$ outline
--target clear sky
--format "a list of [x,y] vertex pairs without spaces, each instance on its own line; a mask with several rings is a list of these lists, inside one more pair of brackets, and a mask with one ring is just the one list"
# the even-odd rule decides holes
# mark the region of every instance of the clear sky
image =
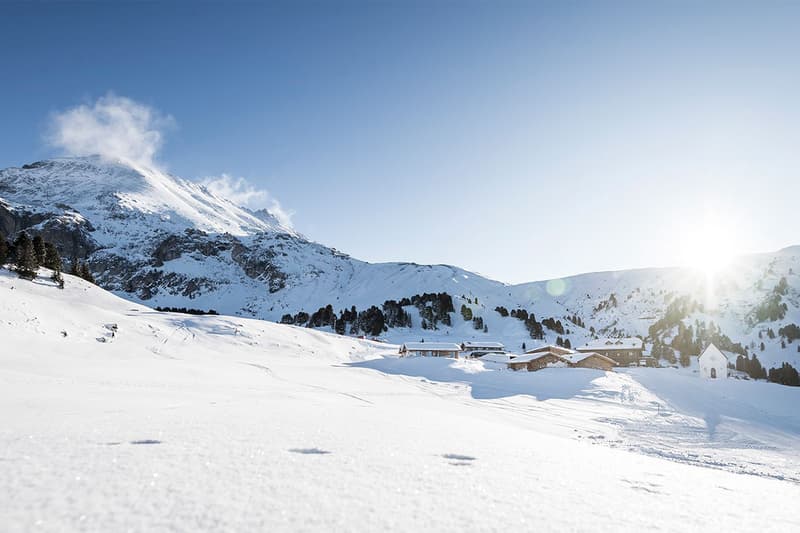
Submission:
[[709,249],[719,253],[773,250],[800,242],[798,201],[800,197],[800,2],[375,2],[262,3],[0,3],[0,168],[59,154],[45,139],[54,115],[114,93],[174,119],[160,126],[165,141],[156,158],[175,174],[196,180],[226,174],[264,190],[294,214],[294,227],[311,238],[365,260],[455,264],[504,281],[519,282],[590,271],[690,263]]

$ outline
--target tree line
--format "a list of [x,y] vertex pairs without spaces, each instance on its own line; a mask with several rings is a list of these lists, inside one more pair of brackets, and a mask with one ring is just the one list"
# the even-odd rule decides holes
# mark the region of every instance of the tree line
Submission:
[[443,291],[442,293],[424,293],[396,300],[386,300],[381,307],[373,306],[361,311],[354,306],[340,310],[338,315],[331,304],[320,308],[312,314],[302,311],[295,314],[284,314],[281,318],[280,323],[314,328],[331,327],[336,333],[343,334],[347,333],[354,334],[362,333],[373,336],[378,336],[390,327],[412,327],[411,317],[404,307],[413,305],[419,310],[422,320],[421,329],[438,329],[439,324],[450,326],[452,322],[449,313],[454,312],[452,297]]
[[217,315],[219,314],[215,309],[204,310],[193,308],[181,307],[161,306],[157,306],[154,310],[161,312],[170,312],[187,314],[194,315]]

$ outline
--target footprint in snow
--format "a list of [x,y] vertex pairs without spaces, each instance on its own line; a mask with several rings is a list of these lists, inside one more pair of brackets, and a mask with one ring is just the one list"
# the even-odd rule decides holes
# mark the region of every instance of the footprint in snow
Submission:
[[447,453],[449,454],[443,454],[442,457],[451,461],[450,464],[456,466],[467,466],[473,464],[472,462],[476,460],[476,458],[471,456],[459,454]]
[[288,450],[293,453],[311,455],[322,455],[331,454],[332,452],[324,450],[317,448],[294,448]]

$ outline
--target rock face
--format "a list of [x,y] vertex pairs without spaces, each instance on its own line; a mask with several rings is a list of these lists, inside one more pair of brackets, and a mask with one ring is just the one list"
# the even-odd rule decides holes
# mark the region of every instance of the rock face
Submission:
[[[267,293],[274,293],[285,286],[286,275],[274,261],[277,254],[265,237],[278,235],[302,245],[306,241],[265,210],[252,213],[214,195],[199,185],[170,176],[153,169],[138,168],[119,162],[109,162],[94,157],[49,160],[0,171],[0,237],[12,238],[22,231],[41,235],[56,246],[66,260],[87,260],[101,286],[143,300],[193,299],[235,282],[231,275],[236,274],[262,284]],[[194,270],[176,269],[178,260],[195,265]],[[205,271],[211,265],[216,267],[212,275]]]

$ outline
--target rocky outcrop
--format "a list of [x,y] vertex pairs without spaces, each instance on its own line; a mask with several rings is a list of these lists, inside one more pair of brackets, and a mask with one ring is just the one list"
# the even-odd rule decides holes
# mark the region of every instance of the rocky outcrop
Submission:
[[12,208],[7,204],[0,203],[0,238],[12,240],[21,232],[26,231],[32,236],[41,235],[45,240],[53,243],[64,258],[73,258],[84,259],[99,248],[91,235],[95,229],[90,222],[74,212],[69,211],[55,212],[36,212],[22,208]]

